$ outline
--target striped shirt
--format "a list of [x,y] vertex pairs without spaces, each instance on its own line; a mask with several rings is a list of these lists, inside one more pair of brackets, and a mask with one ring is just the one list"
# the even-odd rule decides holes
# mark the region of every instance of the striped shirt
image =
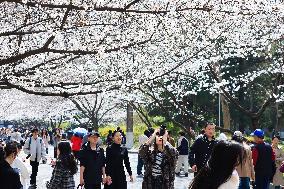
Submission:
[[152,176],[157,177],[157,176],[161,176],[162,174],[162,170],[161,166],[164,155],[163,153],[159,152],[158,154],[157,152],[155,159],[155,163],[153,164],[152,171]]

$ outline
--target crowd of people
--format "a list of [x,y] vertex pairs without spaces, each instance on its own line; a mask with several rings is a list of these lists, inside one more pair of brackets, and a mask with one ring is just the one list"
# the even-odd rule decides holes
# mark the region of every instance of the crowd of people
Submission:
[[[271,183],[275,189],[280,189],[284,183],[283,173],[284,169],[284,152],[279,146],[280,138],[277,134],[272,137],[272,144],[264,143],[264,132],[260,129],[256,129],[252,134],[254,141],[248,141],[240,131],[235,131],[230,139],[224,134],[220,134],[218,138],[215,138],[215,127],[214,123],[207,123],[190,147],[188,133],[181,131],[176,141],[164,126],[156,129],[147,129],[139,138],[139,145],[137,169],[137,177],[143,178],[142,189],[175,189],[174,183],[176,176],[188,178],[191,171],[195,174],[188,189],[269,189]],[[105,141],[105,149],[99,133],[89,129],[87,134],[73,133],[69,139],[60,129],[56,129],[51,133],[44,129],[33,128],[30,132],[25,131],[21,132],[17,129],[0,129],[0,178],[1,188],[10,189],[33,189],[38,187],[36,182],[40,162],[47,163],[48,145],[54,145],[54,156],[50,162],[53,169],[50,180],[46,183],[46,189],[76,189],[74,175],[78,172],[80,180],[79,184],[86,189],[127,189],[127,181],[134,182],[134,177],[129,159],[128,150],[125,146],[126,137],[120,128],[109,132]],[[18,157],[22,149],[25,154],[25,158]],[[31,170],[24,164],[28,159],[30,163]],[[28,187],[27,179],[30,183]],[[189,134],[194,135],[191,131]]]

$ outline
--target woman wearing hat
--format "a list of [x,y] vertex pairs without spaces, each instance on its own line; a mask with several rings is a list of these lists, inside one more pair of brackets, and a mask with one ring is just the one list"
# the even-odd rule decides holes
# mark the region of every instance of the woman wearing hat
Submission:
[[241,132],[239,131],[235,131],[233,137],[232,135],[232,140],[233,140],[239,143],[244,147],[245,151],[245,155],[243,161],[239,166],[238,164],[237,170],[240,180],[239,189],[250,189],[250,182],[251,180],[255,180],[254,168],[253,165],[252,154],[250,146],[245,143],[245,140]]

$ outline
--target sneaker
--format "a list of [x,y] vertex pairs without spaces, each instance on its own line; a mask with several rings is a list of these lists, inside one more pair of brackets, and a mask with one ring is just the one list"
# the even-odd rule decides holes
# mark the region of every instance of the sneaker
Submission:
[[188,173],[185,173],[185,177],[188,177]]
[[31,184],[28,189],[36,189],[37,188],[36,184]]

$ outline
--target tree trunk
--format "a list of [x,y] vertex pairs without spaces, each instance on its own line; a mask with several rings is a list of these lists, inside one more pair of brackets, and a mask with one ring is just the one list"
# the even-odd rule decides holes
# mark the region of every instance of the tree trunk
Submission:
[[251,118],[252,124],[252,129],[254,130],[259,128],[259,117],[253,117]]
[[98,126],[99,128],[98,124],[98,120],[97,117],[93,117],[91,120],[93,129],[97,132],[98,132]]
[[231,127],[230,128],[230,123],[231,119],[229,106],[227,101],[226,100],[222,95],[221,97],[222,110],[223,116],[223,125],[225,129],[230,129]]
[[126,131],[126,146],[129,150],[130,149],[132,148],[134,144],[134,140],[133,125],[133,108],[129,102],[127,105],[127,119],[126,126],[127,124]]

